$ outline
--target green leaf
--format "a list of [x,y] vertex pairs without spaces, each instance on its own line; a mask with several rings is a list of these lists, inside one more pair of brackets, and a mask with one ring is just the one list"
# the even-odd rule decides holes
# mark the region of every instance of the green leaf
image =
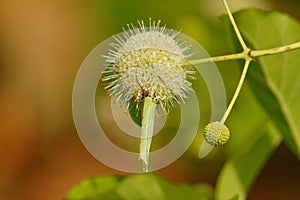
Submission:
[[118,197],[116,193],[112,193],[113,189],[117,186],[121,178],[116,176],[107,176],[105,177],[100,177],[90,178],[86,180],[85,180],[78,185],[74,187],[64,199],[67,200],[90,200],[109,199],[113,199],[117,200],[122,198]]
[[201,183],[196,185],[195,184],[194,189],[196,189],[199,194],[199,200],[213,200],[213,190],[212,186],[205,183]]
[[[255,62],[251,64],[247,79],[258,99],[270,116],[280,131],[290,149],[300,158],[300,81],[300,50],[295,50],[270,56],[259,57]],[[286,14],[274,11],[265,11],[250,9],[239,12],[234,15],[242,34],[246,40],[247,44],[254,50],[265,49],[289,44],[300,40],[300,23]]]
[[280,143],[281,139],[280,135],[276,129],[270,125],[268,125],[267,128],[262,135],[256,142],[241,154],[234,158],[227,161],[220,174],[217,182],[216,189],[216,199],[219,200],[237,199],[242,200],[246,198],[248,191],[255,179],[267,160],[274,150]]
[[177,200],[187,199],[192,200],[212,200],[212,189],[208,184],[203,184],[193,187],[183,184],[173,184],[156,175],[152,174],[139,174],[122,178],[118,176],[111,176],[92,178],[86,180],[81,183],[73,188],[65,198],[65,200],[134,200],[154,200],[170,200],[168,199]]
[[187,185],[178,185],[172,184],[165,180],[155,175],[151,174],[141,174],[143,175],[138,175],[126,178],[120,185],[117,190],[118,194],[125,200],[141,200],[139,199],[148,200],[170,200],[168,199],[177,200],[187,199],[191,200],[196,199],[194,200],[199,200],[201,196],[199,192]]

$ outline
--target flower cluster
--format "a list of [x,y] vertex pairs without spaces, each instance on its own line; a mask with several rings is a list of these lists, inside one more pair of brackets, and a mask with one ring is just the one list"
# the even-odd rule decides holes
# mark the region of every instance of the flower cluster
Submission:
[[192,55],[188,53],[190,49],[190,44],[182,38],[180,33],[176,31],[167,29],[160,26],[160,21],[153,21],[149,19],[149,27],[145,26],[143,21],[138,22],[139,26],[128,25],[128,30],[124,30],[122,33],[115,36],[107,55],[103,55],[106,59],[106,68],[103,74],[103,80],[110,95],[116,97],[117,101],[121,100],[125,102],[128,107],[131,101],[139,103],[143,101],[145,97],[150,97],[156,103],[160,104],[166,113],[173,106],[183,103],[188,93],[192,91],[191,83],[187,80],[194,77],[194,70],[190,67],[182,65]]

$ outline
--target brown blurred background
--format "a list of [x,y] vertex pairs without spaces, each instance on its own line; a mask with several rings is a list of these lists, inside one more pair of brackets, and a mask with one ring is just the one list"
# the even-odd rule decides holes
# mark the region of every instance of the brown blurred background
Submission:
[[[30,0],[24,1],[0,0],[0,199],[7,200],[48,200],[61,199],[71,187],[87,177],[105,174],[123,174],[101,164],[89,154],[80,141],[76,133],[72,119],[71,100],[73,81],[83,59],[94,46],[108,37],[121,31],[121,27],[138,19],[146,19],[150,17],[162,19],[171,28],[180,29],[203,43],[211,55],[216,55],[222,53],[221,48],[226,45],[219,43],[209,47],[209,41],[204,39],[211,36],[209,32],[193,24],[200,22],[215,31],[220,29],[217,20],[218,14],[223,13],[221,1],[214,0],[168,1],[115,1],[93,0],[80,1],[56,0]],[[296,178],[300,171],[299,161],[282,145],[275,153],[262,172],[250,193],[250,199],[280,199],[288,194],[295,198],[298,193],[299,182]],[[214,184],[219,171],[225,158],[221,155],[217,158],[204,161],[196,161],[187,156],[180,159],[170,166],[158,172],[170,180],[181,182],[193,183],[203,181]],[[230,4],[234,10],[245,7],[249,5],[267,9],[277,8],[299,18],[300,9],[298,1],[250,1],[241,2],[231,0]],[[199,31],[208,35],[197,36]]]

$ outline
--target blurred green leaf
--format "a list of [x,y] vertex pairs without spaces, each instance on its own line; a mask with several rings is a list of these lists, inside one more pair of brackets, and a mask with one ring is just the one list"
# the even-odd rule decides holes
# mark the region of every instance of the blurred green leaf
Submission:
[[239,200],[239,195],[237,195],[232,198],[227,200]]
[[[280,143],[281,139],[280,135],[274,126],[268,125],[266,130],[262,130],[264,133],[255,143],[246,150],[236,157],[227,161],[220,174],[217,182],[216,189],[216,199],[219,200],[237,199],[241,200],[246,199],[247,194],[250,187],[262,168],[269,157],[276,148]],[[265,125],[261,127],[263,128]]]
[[[250,67],[248,80],[259,101],[268,113],[284,137],[286,142],[292,151],[299,157],[300,147],[300,90],[300,81],[299,77],[300,73],[300,49],[295,51],[287,52],[270,56],[259,57]],[[253,49],[265,49],[292,43],[300,40],[300,26],[299,22],[287,15],[276,11],[265,11],[250,9],[239,12],[235,14],[235,18],[240,29],[249,46]]]
[[199,196],[199,200],[213,200],[213,189],[211,185],[205,183],[201,183],[194,186],[194,187],[198,192],[200,194]]
[[108,176],[106,177],[100,177],[90,178],[86,180],[85,180],[78,185],[73,188],[65,198],[65,200],[89,200],[108,199],[121,199],[115,194],[111,192],[118,184],[121,179],[119,178],[121,177],[113,176]]
[[208,200],[212,199],[212,190],[210,186],[206,185],[198,185],[197,187],[193,187],[183,184],[173,184],[156,175],[152,174],[137,174],[139,175],[130,176],[123,178],[115,176],[92,178],[86,180],[81,183],[73,189],[71,191],[64,200],[102,200],[100,199],[109,200],[141,200],[139,199],[148,200],[170,200],[168,199],[177,200],[187,199],[192,200]]
[[200,198],[200,193],[187,185],[178,185],[172,184],[161,178],[155,175],[151,174],[145,174],[143,175],[139,175],[126,178],[120,185],[117,190],[118,194],[120,194],[124,199],[129,200],[141,200],[139,199],[148,200],[154,200],[152,199],[161,200],[169,200],[167,199],[178,200],[187,199],[191,200],[195,199],[195,200]]

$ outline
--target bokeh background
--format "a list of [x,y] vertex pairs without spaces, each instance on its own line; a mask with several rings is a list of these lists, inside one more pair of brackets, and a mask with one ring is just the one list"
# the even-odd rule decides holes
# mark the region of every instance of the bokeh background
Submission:
[[[169,27],[188,35],[196,40],[213,56],[233,52],[225,36],[226,31],[219,18],[224,11],[221,0],[188,0],[184,1],[164,0],[139,1],[135,0],[116,0],[112,1],[96,0],[45,0],[41,1],[33,0],[20,1],[0,0],[0,200],[47,200],[62,199],[69,189],[87,177],[111,174],[125,174],[105,166],[92,157],[83,146],[76,132],[72,117],[71,101],[73,81],[83,59],[97,44],[114,34],[119,33],[126,24],[141,19],[147,21],[149,17],[162,20]],[[256,123],[259,119],[263,123],[268,118],[256,101],[246,84],[228,123],[234,136],[228,145],[217,150],[201,161],[197,157],[198,146],[194,145],[184,156],[171,165],[157,172],[169,180],[181,183],[194,183],[205,182],[213,186],[225,160],[243,147],[252,136],[243,137],[243,130],[247,129],[247,124]],[[300,184],[300,165],[298,159],[282,144],[270,158],[251,189],[249,199],[295,199],[300,196],[298,189]],[[233,11],[249,7],[254,7],[267,10],[276,9],[285,12],[300,20],[300,4],[298,0],[256,0],[250,1],[228,0]],[[230,99],[240,72],[239,63],[230,62],[218,64]],[[251,111],[247,110],[249,105],[255,108]],[[251,116],[257,121],[251,123]]]

